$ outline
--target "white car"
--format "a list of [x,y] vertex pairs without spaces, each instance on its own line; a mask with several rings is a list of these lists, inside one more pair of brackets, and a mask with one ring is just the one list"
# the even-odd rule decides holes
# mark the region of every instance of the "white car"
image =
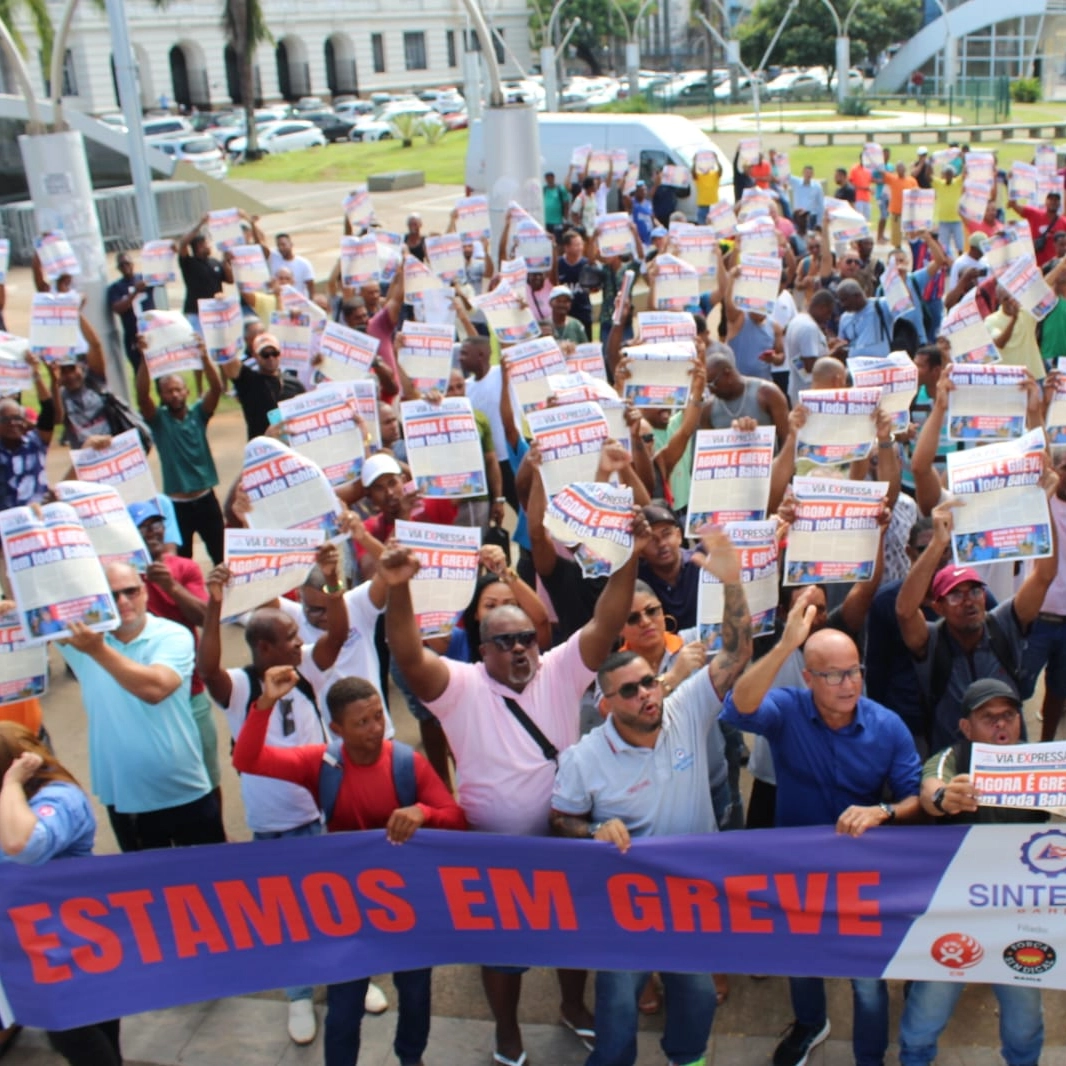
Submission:
[[[322,132],[314,123],[296,120],[287,120],[267,123],[257,127],[258,148],[266,154],[278,154],[310,147],[326,146],[326,139]],[[229,142],[228,149],[232,155],[240,155],[247,149],[246,137],[242,136]]]
[[191,134],[195,132],[190,122],[183,116],[152,117],[145,118],[142,123],[142,134],[147,138],[186,133]]
[[377,109],[374,114],[357,120],[350,133],[350,140],[357,142],[386,140],[394,138],[393,120],[400,115],[412,114],[425,121],[441,122],[441,116],[430,107],[418,100],[399,100],[386,103]]
[[149,145],[179,161],[191,162],[199,171],[219,180],[225,178],[228,172],[228,167],[222,152],[212,137],[201,134],[193,136],[172,135],[168,137],[146,139]]

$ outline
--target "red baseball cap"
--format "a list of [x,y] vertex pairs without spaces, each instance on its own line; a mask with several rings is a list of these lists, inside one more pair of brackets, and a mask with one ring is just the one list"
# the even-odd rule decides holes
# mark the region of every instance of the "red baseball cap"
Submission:
[[943,568],[935,575],[932,585],[932,596],[934,600],[942,598],[959,585],[966,583],[975,583],[983,586],[985,584],[973,568],[961,568],[949,566]]

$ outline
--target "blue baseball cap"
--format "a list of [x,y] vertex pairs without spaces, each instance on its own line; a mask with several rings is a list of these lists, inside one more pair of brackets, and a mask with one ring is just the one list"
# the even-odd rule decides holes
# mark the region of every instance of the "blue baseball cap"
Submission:
[[158,504],[153,500],[152,501],[138,502],[128,505],[127,509],[133,522],[138,528],[146,522],[153,518],[163,520],[164,517]]

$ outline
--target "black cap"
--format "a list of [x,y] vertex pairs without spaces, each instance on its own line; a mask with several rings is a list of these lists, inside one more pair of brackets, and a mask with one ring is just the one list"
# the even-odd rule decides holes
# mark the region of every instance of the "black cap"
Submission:
[[1008,699],[1020,709],[1023,704],[1018,694],[1010,684],[994,678],[986,678],[974,682],[968,686],[963,695],[962,702],[962,712],[967,717],[986,703],[993,699],[1000,698]]
[[649,525],[668,523],[680,527],[680,523],[672,510],[663,501],[655,501],[643,507],[643,516]]

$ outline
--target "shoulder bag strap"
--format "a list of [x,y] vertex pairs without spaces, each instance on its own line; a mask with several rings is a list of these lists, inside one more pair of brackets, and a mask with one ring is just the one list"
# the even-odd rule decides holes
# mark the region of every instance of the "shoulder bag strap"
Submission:
[[540,749],[546,760],[551,761],[558,765],[558,751],[555,747],[528,715],[513,698],[503,697],[504,703],[515,718],[531,737]]

